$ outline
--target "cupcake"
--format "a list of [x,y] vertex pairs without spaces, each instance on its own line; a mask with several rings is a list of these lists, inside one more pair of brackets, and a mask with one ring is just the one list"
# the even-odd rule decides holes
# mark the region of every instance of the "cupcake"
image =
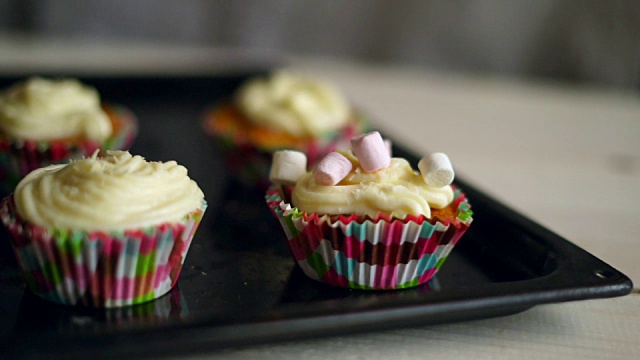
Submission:
[[222,102],[205,114],[204,129],[220,143],[233,174],[245,183],[252,184],[262,181],[268,182],[268,172],[272,153],[281,149],[295,149],[306,154],[311,165],[328,153],[336,149],[348,146],[348,140],[363,130],[365,122],[361,115],[354,111],[345,98],[334,85],[325,81],[284,70],[280,70],[272,73],[265,77],[256,77],[249,80],[236,91],[233,97]]
[[464,194],[451,184],[454,174],[448,157],[441,153],[428,154],[418,164],[420,171],[415,171],[405,158],[392,158],[380,135],[374,132],[358,136],[352,140],[353,152],[341,151],[328,154],[310,171],[306,171],[303,155],[294,151],[282,151],[275,156],[270,178],[277,185],[267,191],[266,202],[284,230],[291,253],[299,266],[308,277],[335,286],[367,290],[381,290],[410,288],[428,282],[443,264],[451,251],[472,222],[472,212]]
[[51,80],[38,77],[33,77],[3,90],[0,94],[0,182],[8,192],[13,190],[15,186],[26,174],[38,168],[52,164],[65,163],[70,160],[92,155],[96,149],[106,150],[110,149],[125,150],[130,146],[137,132],[137,119],[123,106],[103,104],[96,90],[73,79],[65,79]]
[[121,151],[107,151],[106,156],[75,160],[67,164],[52,165],[35,170],[26,176],[17,186],[14,193],[4,198],[0,206],[0,218],[11,235],[11,244],[28,286],[36,295],[56,303],[110,308],[142,303],[159,297],[168,292],[176,283],[193,237],[207,206],[202,192],[196,183],[188,177],[187,169],[174,161],[164,162],[147,162],[144,158]]

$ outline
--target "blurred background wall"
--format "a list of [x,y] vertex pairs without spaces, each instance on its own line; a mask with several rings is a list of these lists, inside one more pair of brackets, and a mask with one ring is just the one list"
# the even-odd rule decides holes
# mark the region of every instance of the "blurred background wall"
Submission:
[[492,74],[520,77],[538,77],[563,81],[592,83],[596,85],[640,90],[640,1],[636,0],[400,0],[393,1],[377,0],[252,0],[218,1],[196,0],[132,0],[126,1],[76,0],[0,0],[0,32],[55,36],[83,39],[94,42],[104,40],[162,42],[211,46],[241,47],[306,55],[334,56],[373,63],[388,63],[422,67],[435,71]]

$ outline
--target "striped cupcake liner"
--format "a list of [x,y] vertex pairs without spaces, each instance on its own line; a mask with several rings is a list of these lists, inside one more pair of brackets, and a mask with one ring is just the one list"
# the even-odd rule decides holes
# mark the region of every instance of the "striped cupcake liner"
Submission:
[[0,218],[11,235],[11,244],[27,284],[31,291],[42,298],[61,304],[111,308],[143,303],[157,298],[165,294],[176,284],[193,237],[207,206],[204,201],[200,208],[188,214],[179,222],[132,230],[108,232],[65,231],[56,229],[50,231],[41,227],[27,223],[18,216],[11,194],[0,203]]
[[136,117],[126,108],[118,105],[105,107],[111,112],[115,114],[117,126],[113,135],[102,143],[87,141],[76,143],[72,143],[57,140],[51,141],[44,140],[40,141],[30,140],[13,140],[0,138],[0,182],[8,193],[12,191],[22,178],[35,169],[54,164],[66,163],[73,159],[78,159],[92,155],[97,150],[126,150],[131,146],[138,130],[138,123]]
[[304,213],[282,201],[279,190],[271,189],[267,192],[266,200],[273,214],[279,221],[285,233],[291,254],[299,266],[308,277],[335,286],[365,290],[384,290],[410,288],[426,283],[432,278],[445,262],[451,251],[472,222],[470,207],[464,196],[459,190],[455,190],[455,202],[460,216],[446,224],[439,222],[431,223],[424,216],[416,217],[409,216],[405,219],[391,219],[381,216],[375,219],[362,220],[354,216],[343,216],[335,218]]

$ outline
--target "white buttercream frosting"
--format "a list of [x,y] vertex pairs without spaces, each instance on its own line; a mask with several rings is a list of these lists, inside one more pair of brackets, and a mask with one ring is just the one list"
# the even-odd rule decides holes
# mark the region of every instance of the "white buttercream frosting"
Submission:
[[162,162],[147,162],[142,156],[133,156],[125,151],[108,151],[105,157],[94,157],[75,161],[65,165],[53,165],[36,170],[27,175],[17,186],[14,197],[18,213],[28,222],[48,228],[109,231],[130,229],[156,225],[161,223],[179,221],[187,214],[201,207],[204,201],[204,194],[195,182],[189,178],[187,169],[174,161]]
[[103,141],[112,134],[112,126],[107,114],[102,110],[98,92],[93,88],[85,85],[76,80],[70,79],[49,80],[43,78],[35,77],[14,85],[0,94],[0,132],[6,136],[15,139],[47,140],[74,137],[81,137],[96,141]]
[[450,186],[438,187],[429,187],[418,172],[414,171],[406,159],[392,157],[390,166],[374,172],[368,173],[361,168],[357,159],[349,153],[343,153],[354,165],[350,173],[335,186],[329,186],[317,184],[311,171],[307,173],[298,179],[292,194],[292,202],[294,206],[303,211],[310,213],[327,214],[332,215],[347,214],[368,215],[374,217],[380,213],[385,213],[398,218],[403,218],[407,215],[423,215],[427,217],[431,217],[431,208],[440,209],[444,208],[453,201],[453,190]]
[[347,101],[343,96],[332,84],[318,79],[307,77],[287,71],[278,71],[266,78],[256,78],[249,81],[238,90],[235,100],[239,108],[252,123],[299,137],[310,136],[318,137],[328,132],[337,130],[345,126],[349,120],[350,108]]

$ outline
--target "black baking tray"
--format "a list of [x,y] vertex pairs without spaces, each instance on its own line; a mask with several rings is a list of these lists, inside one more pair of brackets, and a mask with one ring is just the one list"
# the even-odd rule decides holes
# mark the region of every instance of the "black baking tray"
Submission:
[[[456,184],[466,192],[474,209],[474,222],[434,279],[418,288],[394,291],[360,291],[335,288],[307,279],[296,266],[287,250],[283,233],[264,202],[264,192],[236,180],[225,167],[223,156],[214,142],[203,133],[201,126],[203,110],[230,95],[245,78],[264,72],[257,70],[241,74],[202,76],[113,76],[79,77],[83,81],[97,87],[104,100],[127,105],[139,118],[141,131],[131,151],[152,160],[175,160],[186,166],[205,193],[209,206],[190,250],[177,286],[168,294],[157,300],[136,306],[106,310],[56,305],[40,299],[25,288],[4,229],[0,233],[0,351],[4,358],[60,358],[170,356],[280,341],[502,316],[520,312],[539,304],[627,295],[633,287],[629,278],[582,249],[484,194],[464,179],[457,179]],[[412,151],[394,146],[394,155],[406,157],[415,165],[418,159]],[[23,76],[0,77],[0,86],[7,86]]]

